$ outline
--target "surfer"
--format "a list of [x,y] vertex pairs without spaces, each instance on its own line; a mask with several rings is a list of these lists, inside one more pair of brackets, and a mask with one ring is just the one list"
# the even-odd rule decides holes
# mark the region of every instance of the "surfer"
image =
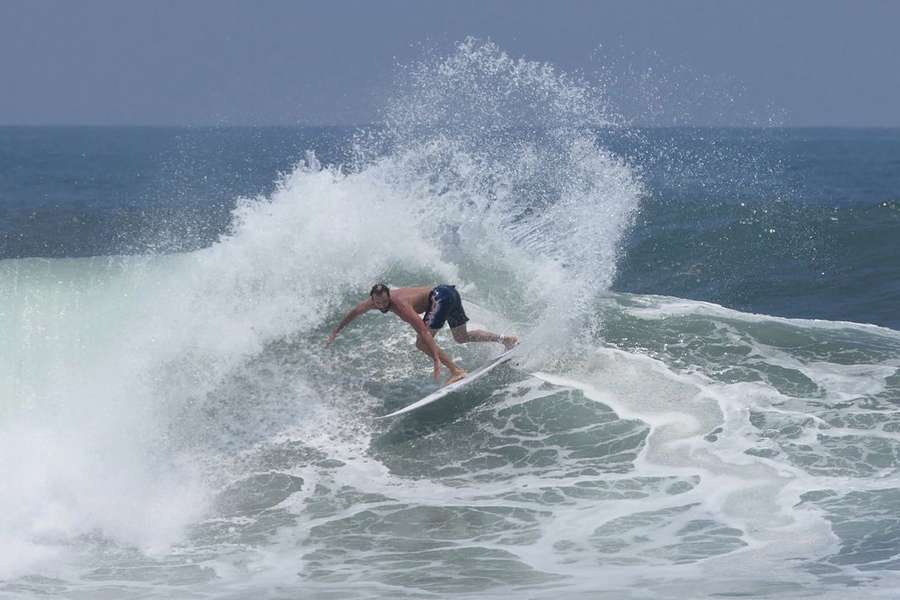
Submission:
[[[442,284],[433,288],[423,287],[398,288],[392,291],[382,282],[372,287],[369,298],[356,306],[340,322],[326,341],[326,347],[332,343],[340,331],[354,319],[367,311],[375,309],[385,313],[392,312],[411,325],[417,334],[416,347],[434,360],[434,380],[440,381],[440,364],[444,364],[451,373],[448,384],[466,377],[466,372],[458,367],[453,361],[437,344],[433,336],[442,328],[445,322],[449,325],[452,336],[457,343],[480,342],[495,342],[503,344],[506,349],[512,348],[519,340],[514,336],[505,336],[482,330],[468,331],[465,323],[469,320],[464,311],[459,293],[452,285]],[[425,313],[421,320],[418,315]]]

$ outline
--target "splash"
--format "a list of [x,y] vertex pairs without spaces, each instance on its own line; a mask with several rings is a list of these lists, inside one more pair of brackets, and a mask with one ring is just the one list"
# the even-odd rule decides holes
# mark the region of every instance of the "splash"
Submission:
[[[542,63],[511,58],[493,44],[467,39],[449,56],[406,68],[384,111],[384,126],[358,133],[353,164],[322,166],[311,152],[267,197],[240,199],[229,231],[210,247],[182,255],[15,264],[17,283],[4,292],[18,302],[5,329],[18,353],[2,383],[13,404],[5,407],[0,450],[14,493],[0,504],[0,527],[7,535],[4,574],[16,574],[58,558],[72,540],[93,536],[144,549],[176,543],[187,526],[209,510],[209,488],[225,485],[235,472],[221,472],[225,452],[238,452],[290,428],[315,440],[327,423],[363,421],[364,391],[340,384],[343,378],[369,380],[377,368],[364,360],[375,350],[354,346],[354,354],[324,357],[316,344],[328,324],[376,280],[402,286],[455,281],[468,299],[483,307],[486,324],[503,320],[539,348],[554,350],[592,319],[591,301],[609,287],[615,272],[618,246],[646,191],[631,166],[597,142],[596,128],[613,126],[602,90]],[[330,452],[366,443],[367,428],[350,426],[344,438],[325,436],[321,443]],[[408,347],[396,330],[388,330],[383,344]],[[21,448],[36,448],[45,458],[36,462],[21,457]]]
[[611,112],[602,88],[558,71],[550,64],[512,58],[492,43],[467,38],[451,56],[406,67],[397,91],[385,110],[383,130],[358,136],[357,149],[366,170],[388,180],[419,221],[418,229],[461,269],[461,276],[477,293],[504,298],[499,310],[511,311],[531,329],[538,322],[545,324],[532,337],[547,345],[549,331],[562,332],[561,339],[590,319],[590,300],[609,288],[615,274],[620,242],[647,191],[633,167],[598,143],[598,131],[616,126],[618,118]]

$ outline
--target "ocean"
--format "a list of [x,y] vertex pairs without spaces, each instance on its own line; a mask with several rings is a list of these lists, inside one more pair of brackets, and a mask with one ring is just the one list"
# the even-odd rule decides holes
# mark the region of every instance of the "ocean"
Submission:
[[[493,44],[472,42],[403,70],[373,125],[347,127],[0,127],[0,598],[611,598],[894,598],[900,581],[900,297],[900,129],[638,127],[617,116],[600,88],[545,64],[511,59]],[[381,280],[393,286],[456,284],[473,325],[522,337],[518,357],[454,396],[394,420],[375,420],[435,390],[429,360],[414,349],[414,330],[394,317],[371,312],[354,321],[328,349],[323,342],[343,316]],[[498,344],[455,344],[445,329],[436,340],[470,370],[502,350]]]

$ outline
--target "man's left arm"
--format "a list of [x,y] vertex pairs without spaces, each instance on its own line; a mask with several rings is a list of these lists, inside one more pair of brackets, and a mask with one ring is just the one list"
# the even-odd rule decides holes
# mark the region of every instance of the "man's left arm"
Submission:
[[430,331],[423,321],[419,317],[412,308],[404,304],[399,304],[396,308],[397,315],[412,326],[412,327],[423,340],[430,352],[434,361],[435,369],[435,379],[439,381],[440,377],[440,349]]

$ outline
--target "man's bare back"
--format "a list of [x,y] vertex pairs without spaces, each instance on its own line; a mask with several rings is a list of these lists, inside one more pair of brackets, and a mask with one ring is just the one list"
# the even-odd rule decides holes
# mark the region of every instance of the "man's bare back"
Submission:
[[[358,316],[370,310],[378,310],[383,313],[392,312],[411,325],[417,334],[416,347],[434,360],[434,378],[439,381],[441,364],[445,365],[452,374],[447,384],[462,379],[466,375],[436,343],[434,336],[446,321],[449,325],[454,339],[457,343],[480,342],[501,342],[508,350],[518,342],[516,336],[504,336],[481,330],[469,331],[466,326],[468,318],[465,314],[460,295],[453,286],[443,284],[433,287],[409,287],[390,290],[385,284],[376,284],[370,292],[370,297],[362,302],[349,312],[333,331],[325,345],[332,343],[341,329]],[[417,316],[424,313],[421,319]]]
[[394,288],[390,290],[390,296],[392,303],[401,302],[408,305],[418,314],[422,314],[427,311],[429,303],[429,296],[433,288],[431,287],[408,287],[404,288]]

